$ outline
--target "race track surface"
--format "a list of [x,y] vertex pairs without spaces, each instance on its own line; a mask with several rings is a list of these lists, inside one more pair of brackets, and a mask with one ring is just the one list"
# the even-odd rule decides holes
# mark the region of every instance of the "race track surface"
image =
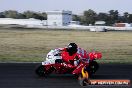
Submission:
[[[39,64],[33,63],[0,63],[0,88],[81,88],[83,87],[79,85],[77,79],[72,75],[52,75],[46,78],[39,78],[35,75],[34,71],[36,66],[40,65]],[[101,63],[100,68],[96,74],[94,75],[92,79],[128,79],[132,80],[132,64],[102,64]],[[83,88],[130,88],[130,87],[132,88],[132,86],[98,86],[88,86]]]

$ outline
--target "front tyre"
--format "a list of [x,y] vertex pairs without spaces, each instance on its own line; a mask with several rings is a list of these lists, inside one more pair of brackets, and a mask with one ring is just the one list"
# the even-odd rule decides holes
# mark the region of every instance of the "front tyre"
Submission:
[[87,67],[85,67],[85,70],[89,72],[89,74],[90,78],[93,74],[96,74],[94,73],[98,70],[99,66],[97,62],[95,61],[91,61]]
[[95,61],[91,61],[93,62],[90,62],[89,66],[91,70],[91,74],[95,74],[95,73],[99,68],[99,64]]

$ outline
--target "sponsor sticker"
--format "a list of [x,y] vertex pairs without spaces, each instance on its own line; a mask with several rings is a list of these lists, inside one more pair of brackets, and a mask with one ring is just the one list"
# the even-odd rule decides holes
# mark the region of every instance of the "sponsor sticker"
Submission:
[[121,86],[119,85],[124,86],[130,86],[130,80],[125,80],[127,79],[123,80],[90,80],[90,85],[112,85],[119,86],[117,85]]

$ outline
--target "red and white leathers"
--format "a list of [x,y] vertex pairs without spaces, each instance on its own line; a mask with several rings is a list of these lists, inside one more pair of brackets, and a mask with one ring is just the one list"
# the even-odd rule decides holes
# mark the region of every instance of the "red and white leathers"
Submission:
[[62,59],[65,65],[66,66],[70,67],[74,67],[75,65],[75,67],[79,64],[76,62],[78,59],[87,58],[89,57],[86,51],[86,50],[83,49],[79,47],[78,46],[77,51],[75,54],[71,55],[70,56],[67,50],[67,48],[58,48],[50,51],[47,55],[46,59],[47,63],[54,64],[56,59]]
[[83,58],[89,58],[87,51],[81,48],[78,48],[78,49],[77,53],[78,57],[82,59]]
[[71,63],[71,61],[74,61],[78,59],[87,58],[89,57],[86,51],[86,50],[83,49],[79,47],[77,48],[77,52],[71,56],[69,54],[66,49],[67,48],[63,48],[61,51],[61,55],[64,62],[66,62],[67,65],[72,66],[77,66],[77,63],[73,63],[75,64]]

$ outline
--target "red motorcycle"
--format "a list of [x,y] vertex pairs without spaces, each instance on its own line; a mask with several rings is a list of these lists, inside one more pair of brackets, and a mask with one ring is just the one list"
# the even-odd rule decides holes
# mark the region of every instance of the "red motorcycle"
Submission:
[[[56,58],[55,60],[54,58],[54,63],[50,63],[50,62],[46,60],[47,61],[42,62],[42,65],[38,66],[40,67],[37,67],[36,71],[35,71],[38,76],[40,77],[44,77],[49,75],[50,74],[56,73],[59,74],[73,74],[77,76],[79,80],[80,85],[84,85],[83,86],[87,85],[87,83],[91,83],[89,81],[89,77],[91,76],[98,70],[99,66],[97,62],[94,60],[99,59],[103,56],[102,55],[100,52],[92,52],[88,54],[89,56],[89,58],[84,58],[76,60],[73,60],[75,61],[73,62],[78,64],[75,66],[64,63],[62,59],[56,59],[58,58],[61,56],[57,55]],[[51,59],[53,59],[52,57]]]

